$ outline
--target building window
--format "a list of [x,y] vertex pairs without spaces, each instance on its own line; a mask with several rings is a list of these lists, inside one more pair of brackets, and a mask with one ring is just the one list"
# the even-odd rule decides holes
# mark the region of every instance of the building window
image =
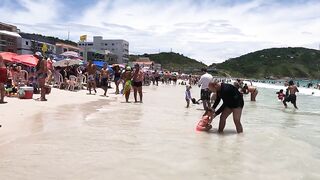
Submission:
[[105,42],[105,46],[108,46],[107,42],[106,44]]
[[25,43],[28,47],[29,43],[27,40]]
[[65,48],[62,50],[65,52],[67,52],[67,49]]
[[88,43],[88,46],[93,46],[93,43]]
[[112,46],[114,46],[114,43],[112,43]]

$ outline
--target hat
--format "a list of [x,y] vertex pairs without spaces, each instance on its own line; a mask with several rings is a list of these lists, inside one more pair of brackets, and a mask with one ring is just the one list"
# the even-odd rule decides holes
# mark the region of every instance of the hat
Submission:
[[41,52],[37,52],[33,55],[39,59],[42,59],[43,57]]
[[128,65],[126,68],[127,71],[130,71],[131,69],[130,65],[129,67]]

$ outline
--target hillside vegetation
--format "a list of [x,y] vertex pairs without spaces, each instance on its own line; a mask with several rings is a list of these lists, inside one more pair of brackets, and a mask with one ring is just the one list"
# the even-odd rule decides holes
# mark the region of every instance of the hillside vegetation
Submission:
[[199,70],[204,67],[208,67],[203,63],[196,61],[198,60],[192,59],[181,54],[177,53],[169,52],[171,53],[162,52],[164,53],[152,54],[134,55],[130,55],[130,61],[134,61],[139,57],[149,57],[150,60],[155,62],[161,64],[164,69],[172,71],[178,71],[180,70],[184,72],[190,72],[195,70]]
[[320,51],[312,49],[300,48],[273,48],[254,52],[235,58],[230,59],[222,63],[218,64],[211,65],[211,67],[215,67],[219,70],[226,72],[234,77],[273,78],[291,77],[292,78],[313,78],[320,79]]

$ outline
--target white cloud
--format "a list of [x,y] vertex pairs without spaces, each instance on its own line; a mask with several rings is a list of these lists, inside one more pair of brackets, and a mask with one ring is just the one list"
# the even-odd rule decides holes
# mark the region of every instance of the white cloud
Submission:
[[73,13],[74,17],[64,18],[64,14],[63,1],[54,0],[44,1],[20,0],[19,2],[24,8],[13,11],[6,6],[0,7],[0,21],[11,23],[17,23],[20,28],[25,31],[34,32],[66,38],[68,29],[71,33],[71,39],[77,41],[80,34],[88,34],[90,39],[94,35],[101,35],[105,38],[121,38],[130,41],[130,52],[135,53],[154,53],[159,51],[169,51],[172,47],[173,51],[185,54],[209,64],[222,61],[246,53],[265,48],[288,46],[303,46],[313,48],[318,48],[320,33],[320,14],[318,13],[319,1],[311,1],[300,3],[293,2],[285,4],[274,0],[267,1],[255,0],[239,3],[235,3],[223,1],[212,1],[208,0],[199,2],[195,0],[175,1],[155,1],[139,0],[135,1],[123,0],[101,0],[81,12]]

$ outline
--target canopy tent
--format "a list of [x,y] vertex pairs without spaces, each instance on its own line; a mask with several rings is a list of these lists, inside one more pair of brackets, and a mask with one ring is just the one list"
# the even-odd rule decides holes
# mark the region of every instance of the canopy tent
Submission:
[[1,52],[0,54],[5,61],[8,62],[13,62],[14,64],[15,60],[14,62],[13,57],[17,56],[17,54],[12,52]]
[[14,61],[18,63],[20,63],[27,66],[34,67],[37,65],[38,61],[38,60],[35,56],[31,55],[17,55],[19,56],[15,56],[11,59]]

